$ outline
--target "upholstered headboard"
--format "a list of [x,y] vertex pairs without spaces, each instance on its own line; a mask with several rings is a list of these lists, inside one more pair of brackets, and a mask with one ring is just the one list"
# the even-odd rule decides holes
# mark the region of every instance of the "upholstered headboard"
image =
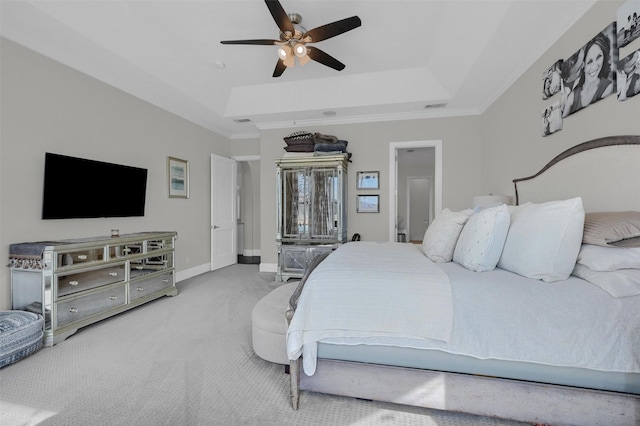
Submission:
[[640,136],[614,136],[595,139],[575,146],[558,155],[533,176],[513,180],[515,186],[516,204],[522,204],[526,202],[541,202],[566,199],[581,196],[586,212],[640,210]]

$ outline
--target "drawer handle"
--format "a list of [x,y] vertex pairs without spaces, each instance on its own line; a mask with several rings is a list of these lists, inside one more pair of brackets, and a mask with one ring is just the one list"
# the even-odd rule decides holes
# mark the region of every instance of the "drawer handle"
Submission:
[[168,283],[170,281],[167,279],[162,279],[161,281],[164,283]]
[[136,269],[138,270],[142,270],[145,268],[142,266],[136,266],[135,270]]
[[77,313],[78,311],[78,309],[76,308],[70,308],[69,311],[71,313]]
[[118,272],[110,272],[109,275],[113,277],[114,277],[118,276]]
[[117,296],[110,296],[109,299],[112,300],[117,300]]
[[77,286],[79,283],[78,281],[74,280],[70,281],[69,280],[69,285],[73,286]]
[[140,292],[144,291],[144,288],[140,287],[138,287],[137,286],[136,291]]
[[78,255],[78,259],[81,260],[85,260],[87,259],[87,255]]

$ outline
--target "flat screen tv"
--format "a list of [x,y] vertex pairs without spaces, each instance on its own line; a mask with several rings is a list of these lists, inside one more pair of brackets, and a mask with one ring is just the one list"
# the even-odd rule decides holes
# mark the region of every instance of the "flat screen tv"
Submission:
[[146,196],[147,169],[92,160],[50,153],[45,153],[45,160],[42,219],[100,218],[144,216]]

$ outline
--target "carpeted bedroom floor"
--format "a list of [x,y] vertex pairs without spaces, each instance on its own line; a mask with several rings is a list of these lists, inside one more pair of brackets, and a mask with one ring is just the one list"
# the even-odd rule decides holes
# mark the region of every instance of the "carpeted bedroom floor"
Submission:
[[479,425],[493,426],[520,425],[524,423],[462,414],[303,392],[298,412],[290,408],[288,378],[282,366],[269,363],[256,356],[251,345],[251,309],[259,299],[277,286],[272,273],[259,273],[257,265],[235,265],[178,283],[178,297],[165,297],[83,329],[58,345],[43,349],[28,358],[0,370],[0,425],[251,425],[421,425],[446,426]]

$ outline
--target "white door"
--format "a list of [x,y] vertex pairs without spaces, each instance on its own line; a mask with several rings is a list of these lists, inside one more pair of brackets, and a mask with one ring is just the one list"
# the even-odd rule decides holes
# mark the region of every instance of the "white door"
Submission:
[[430,201],[431,195],[430,184],[431,180],[427,177],[408,177],[408,194],[407,199],[408,205],[407,209],[408,213],[408,222],[409,230],[408,241],[422,241],[425,232],[430,220]]
[[237,165],[235,160],[211,154],[211,271],[233,264],[237,263],[236,236],[236,171]]

